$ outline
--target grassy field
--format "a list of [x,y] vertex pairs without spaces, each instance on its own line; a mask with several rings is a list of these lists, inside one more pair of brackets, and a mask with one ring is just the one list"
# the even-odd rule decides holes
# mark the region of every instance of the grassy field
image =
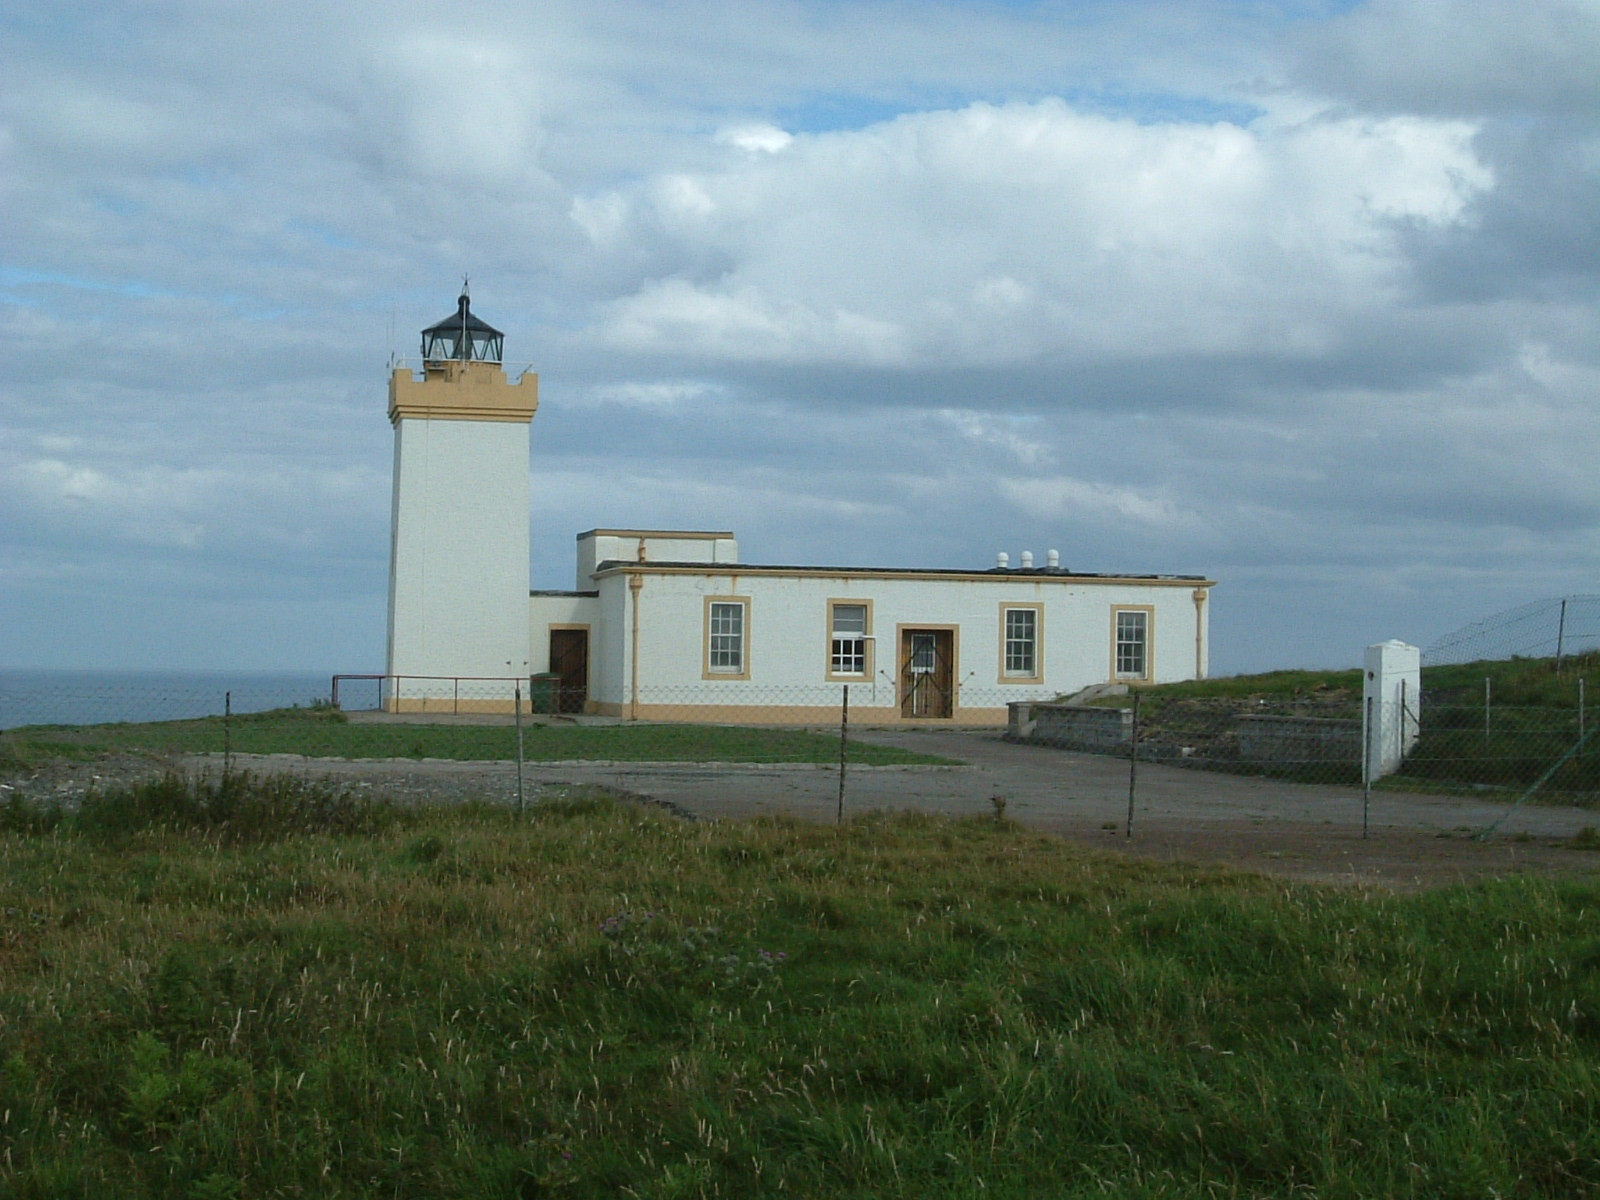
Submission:
[[[54,758],[86,759],[112,753],[194,754],[199,753],[282,754],[348,758],[432,758],[462,760],[513,760],[517,752],[517,731],[510,726],[353,723],[336,710],[312,708],[177,721],[79,726],[29,726],[0,733],[0,764],[31,764]],[[527,761],[628,761],[794,763],[830,764],[839,760],[839,738],[833,734],[751,727],[632,724],[611,726],[529,725],[523,731],[523,754]],[[851,741],[850,761],[866,765],[940,764],[948,759]]]
[[0,1194],[17,1197],[1192,1197],[1580,1197],[1600,1192],[1600,884],[1515,880],[1419,895],[1359,894],[1106,858],[989,818],[959,822],[905,815],[828,828],[780,822],[696,825],[598,797],[539,805],[522,821],[502,809],[396,809],[295,783],[236,777],[92,797],[77,813],[0,808]]

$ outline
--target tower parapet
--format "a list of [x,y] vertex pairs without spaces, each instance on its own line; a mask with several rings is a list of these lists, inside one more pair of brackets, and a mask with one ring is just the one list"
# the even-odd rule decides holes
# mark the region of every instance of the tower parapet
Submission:
[[530,370],[513,382],[499,362],[450,360],[425,360],[422,376],[403,364],[392,371],[389,388],[389,418],[396,426],[401,419],[530,422],[538,408],[538,376]]

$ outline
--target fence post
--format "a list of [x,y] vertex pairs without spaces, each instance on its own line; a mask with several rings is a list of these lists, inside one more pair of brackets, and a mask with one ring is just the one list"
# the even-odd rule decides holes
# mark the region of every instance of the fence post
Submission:
[[1487,750],[1491,739],[1491,705],[1492,683],[1491,677],[1485,677],[1484,682],[1484,743]]
[[1563,598],[1560,603],[1555,671],[1558,677],[1561,674],[1564,654],[1564,635],[1567,605],[1567,599]]
[[520,816],[525,811],[524,790],[524,753],[521,680],[514,685],[515,720],[517,736],[517,812]]
[[836,820],[836,825],[842,825],[842,818],[846,785],[849,685],[844,683],[842,690],[839,758],[838,801]]
[[1366,706],[1363,733],[1363,764],[1362,769],[1363,803],[1362,839],[1366,839],[1368,835],[1372,765],[1373,710],[1374,699],[1370,694],[1366,699]]
[[231,775],[232,764],[231,735],[231,691],[225,691],[224,731],[224,781]]
[[1133,691],[1132,724],[1130,743],[1130,757],[1128,803],[1125,830],[1125,838],[1131,839],[1135,805],[1137,764],[1138,760],[1138,743],[1140,720],[1140,695],[1138,691]]

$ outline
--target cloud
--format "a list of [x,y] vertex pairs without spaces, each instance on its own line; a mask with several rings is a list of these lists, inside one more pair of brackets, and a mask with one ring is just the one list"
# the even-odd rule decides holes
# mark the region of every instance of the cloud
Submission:
[[1473,126],[1456,120],[1328,118],[1251,130],[1225,124],[1152,126],[1082,114],[1055,100],[920,114],[853,132],[796,137],[779,156],[730,161],[719,172],[665,177],[588,200],[579,210],[599,254],[617,245],[653,244],[645,275],[609,307],[603,334],[619,351],[695,358],[904,368],[1137,359],[1165,355],[1318,359],[1338,354],[1375,305],[1404,321],[1409,281],[1402,230],[1451,226],[1494,180],[1472,151]]
[[1002,481],[1001,494],[1018,507],[1049,518],[1079,521],[1101,521],[1113,519],[1160,526],[1169,531],[1182,533],[1185,527],[1193,524],[1192,518],[1178,511],[1170,501],[1158,496],[1143,495],[1134,490],[1071,478],[1059,478]]
[[778,153],[790,145],[794,140],[791,134],[777,126],[765,123],[734,125],[718,131],[715,140],[747,151],[771,154]]
[[1454,0],[1374,0],[1330,21],[1301,29],[1290,65],[1291,79],[1349,110],[1469,121],[1478,128],[1473,150],[1496,178],[1496,186],[1473,196],[1460,226],[1416,232],[1411,249],[1430,294],[1480,300],[1506,296],[1552,299],[1588,298],[1600,256],[1600,35],[1600,9],[1586,0],[1556,0],[1534,5]]
[[0,337],[11,351],[0,456],[0,660],[165,662],[193,627],[217,638],[212,663],[372,667],[381,656],[390,451],[383,364],[449,309],[465,274],[477,308],[543,376],[534,436],[537,583],[569,584],[572,533],[602,523],[735,526],[754,560],[985,567],[996,548],[1062,548],[1075,569],[1213,574],[1218,669],[1352,659],[1352,648],[1396,634],[1420,640],[1543,593],[1591,591],[1600,562],[1594,407],[1600,402],[1600,45],[1592,3],[1425,0],[1020,4],[771,2],[436,4],[120,5],[21,6],[0,49]]
[[1600,55],[1600,10],[1588,0],[1543,0],[1535,5],[1508,0],[1371,0],[1327,21],[1305,26],[1296,35],[1291,70],[1295,81],[1382,111],[1472,117],[1487,113],[1561,115],[1592,123],[1600,92],[1593,66]]

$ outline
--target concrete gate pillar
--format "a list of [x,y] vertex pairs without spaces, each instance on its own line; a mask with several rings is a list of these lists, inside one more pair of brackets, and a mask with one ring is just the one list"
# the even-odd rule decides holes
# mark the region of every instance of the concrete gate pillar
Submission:
[[1421,702],[1420,649],[1395,639],[1367,647],[1364,658],[1363,723],[1363,745],[1366,749],[1364,780],[1371,782],[1395,771],[1418,740]]

